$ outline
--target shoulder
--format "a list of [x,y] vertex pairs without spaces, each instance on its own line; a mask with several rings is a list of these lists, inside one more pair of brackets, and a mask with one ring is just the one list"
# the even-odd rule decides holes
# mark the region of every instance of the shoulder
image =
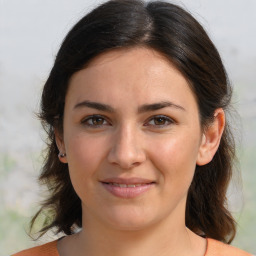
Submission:
[[232,246],[213,239],[208,238],[207,241],[207,248],[205,256],[251,256],[253,255],[242,250]]
[[22,251],[12,255],[13,256],[47,256],[59,256],[57,248],[57,240],[50,242],[45,244],[28,249]]

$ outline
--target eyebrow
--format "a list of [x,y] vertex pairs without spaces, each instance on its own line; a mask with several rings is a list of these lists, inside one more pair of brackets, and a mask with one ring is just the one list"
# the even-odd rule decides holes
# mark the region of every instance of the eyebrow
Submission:
[[[187,111],[182,106],[175,104],[169,101],[164,101],[160,102],[151,104],[147,104],[141,105],[138,109],[138,113],[140,114],[146,112],[154,111],[167,107],[172,107],[180,110]],[[80,108],[82,107],[86,107],[110,113],[114,113],[115,111],[115,109],[109,105],[101,103],[85,100],[85,101],[79,103],[75,105],[74,109]]]
[[171,107],[185,111],[185,109],[181,106],[168,101],[164,101],[162,102],[150,104],[145,104],[139,107],[138,109],[138,113],[142,113],[152,111],[158,110],[166,107]]
[[85,100],[85,101],[79,103],[75,105],[74,109],[80,108],[82,107],[86,107],[95,109],[106,112],[113,113],[115,112],[114,108],[113,108],[110,106],[102,103],[87,101],[89,100]]

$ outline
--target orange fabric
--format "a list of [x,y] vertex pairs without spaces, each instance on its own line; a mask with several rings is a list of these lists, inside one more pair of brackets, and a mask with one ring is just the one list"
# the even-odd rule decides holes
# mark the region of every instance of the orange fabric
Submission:
[[55,240],[55,241],[47,243],[46,244],[25,250],[22,251],[12,255],[13,256],[59,256],[57,248],[57,240]]
[[[207,249],[205,255],[206,256],[252,256],[252,254],[250,254],[237,248],[231,246],[215,240],[213,239],[209,239],[208,237],[207,242]],[[40,246],[25,250],[11,256],[61,256],[58,254],[57,247],[57,240]]]

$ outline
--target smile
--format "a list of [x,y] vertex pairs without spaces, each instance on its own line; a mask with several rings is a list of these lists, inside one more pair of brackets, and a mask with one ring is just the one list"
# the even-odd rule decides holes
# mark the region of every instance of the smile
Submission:
[[148,191],[156,185],[156,183],[148,180],[142,179],[126,179],[114,178],[116,179],[112,179],[101,181],[101,183],[106,190],[116,197],[129,199],[130,198],[134,198],[139,196],[143,194]]
[[144,185],[146,184],[126,184],[112,183],[105,183],[108,184],[115,186],[126,188],[126,187],[130,188],[139,187]]

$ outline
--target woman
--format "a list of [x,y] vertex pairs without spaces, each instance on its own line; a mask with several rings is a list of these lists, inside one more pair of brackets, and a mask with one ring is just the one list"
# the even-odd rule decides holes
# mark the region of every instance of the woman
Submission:
[[231,88],[218,52],[202,27],[191,15],[176,5],[159,1],[148,3],[135,0],[117,0],[106,2],[81,19],[68,34],[63,42],[43,91],[40,117],[49,137],[48,154],[39,180],[49,185],[50,195],[31,222],[31,229],[39,215],[46,212],[48,217],[41,231],[41,235],[55,227],[58,233],[63,232],[67,235],[56,241],[15,254],[19,256],[26,255],[82,255],[188,255],[192,256],[251,255],[228,245],[235,236],[235,222],[226,206],[226,192],[231,176],[235,150],[232,136],[226,116],[231,98]]

